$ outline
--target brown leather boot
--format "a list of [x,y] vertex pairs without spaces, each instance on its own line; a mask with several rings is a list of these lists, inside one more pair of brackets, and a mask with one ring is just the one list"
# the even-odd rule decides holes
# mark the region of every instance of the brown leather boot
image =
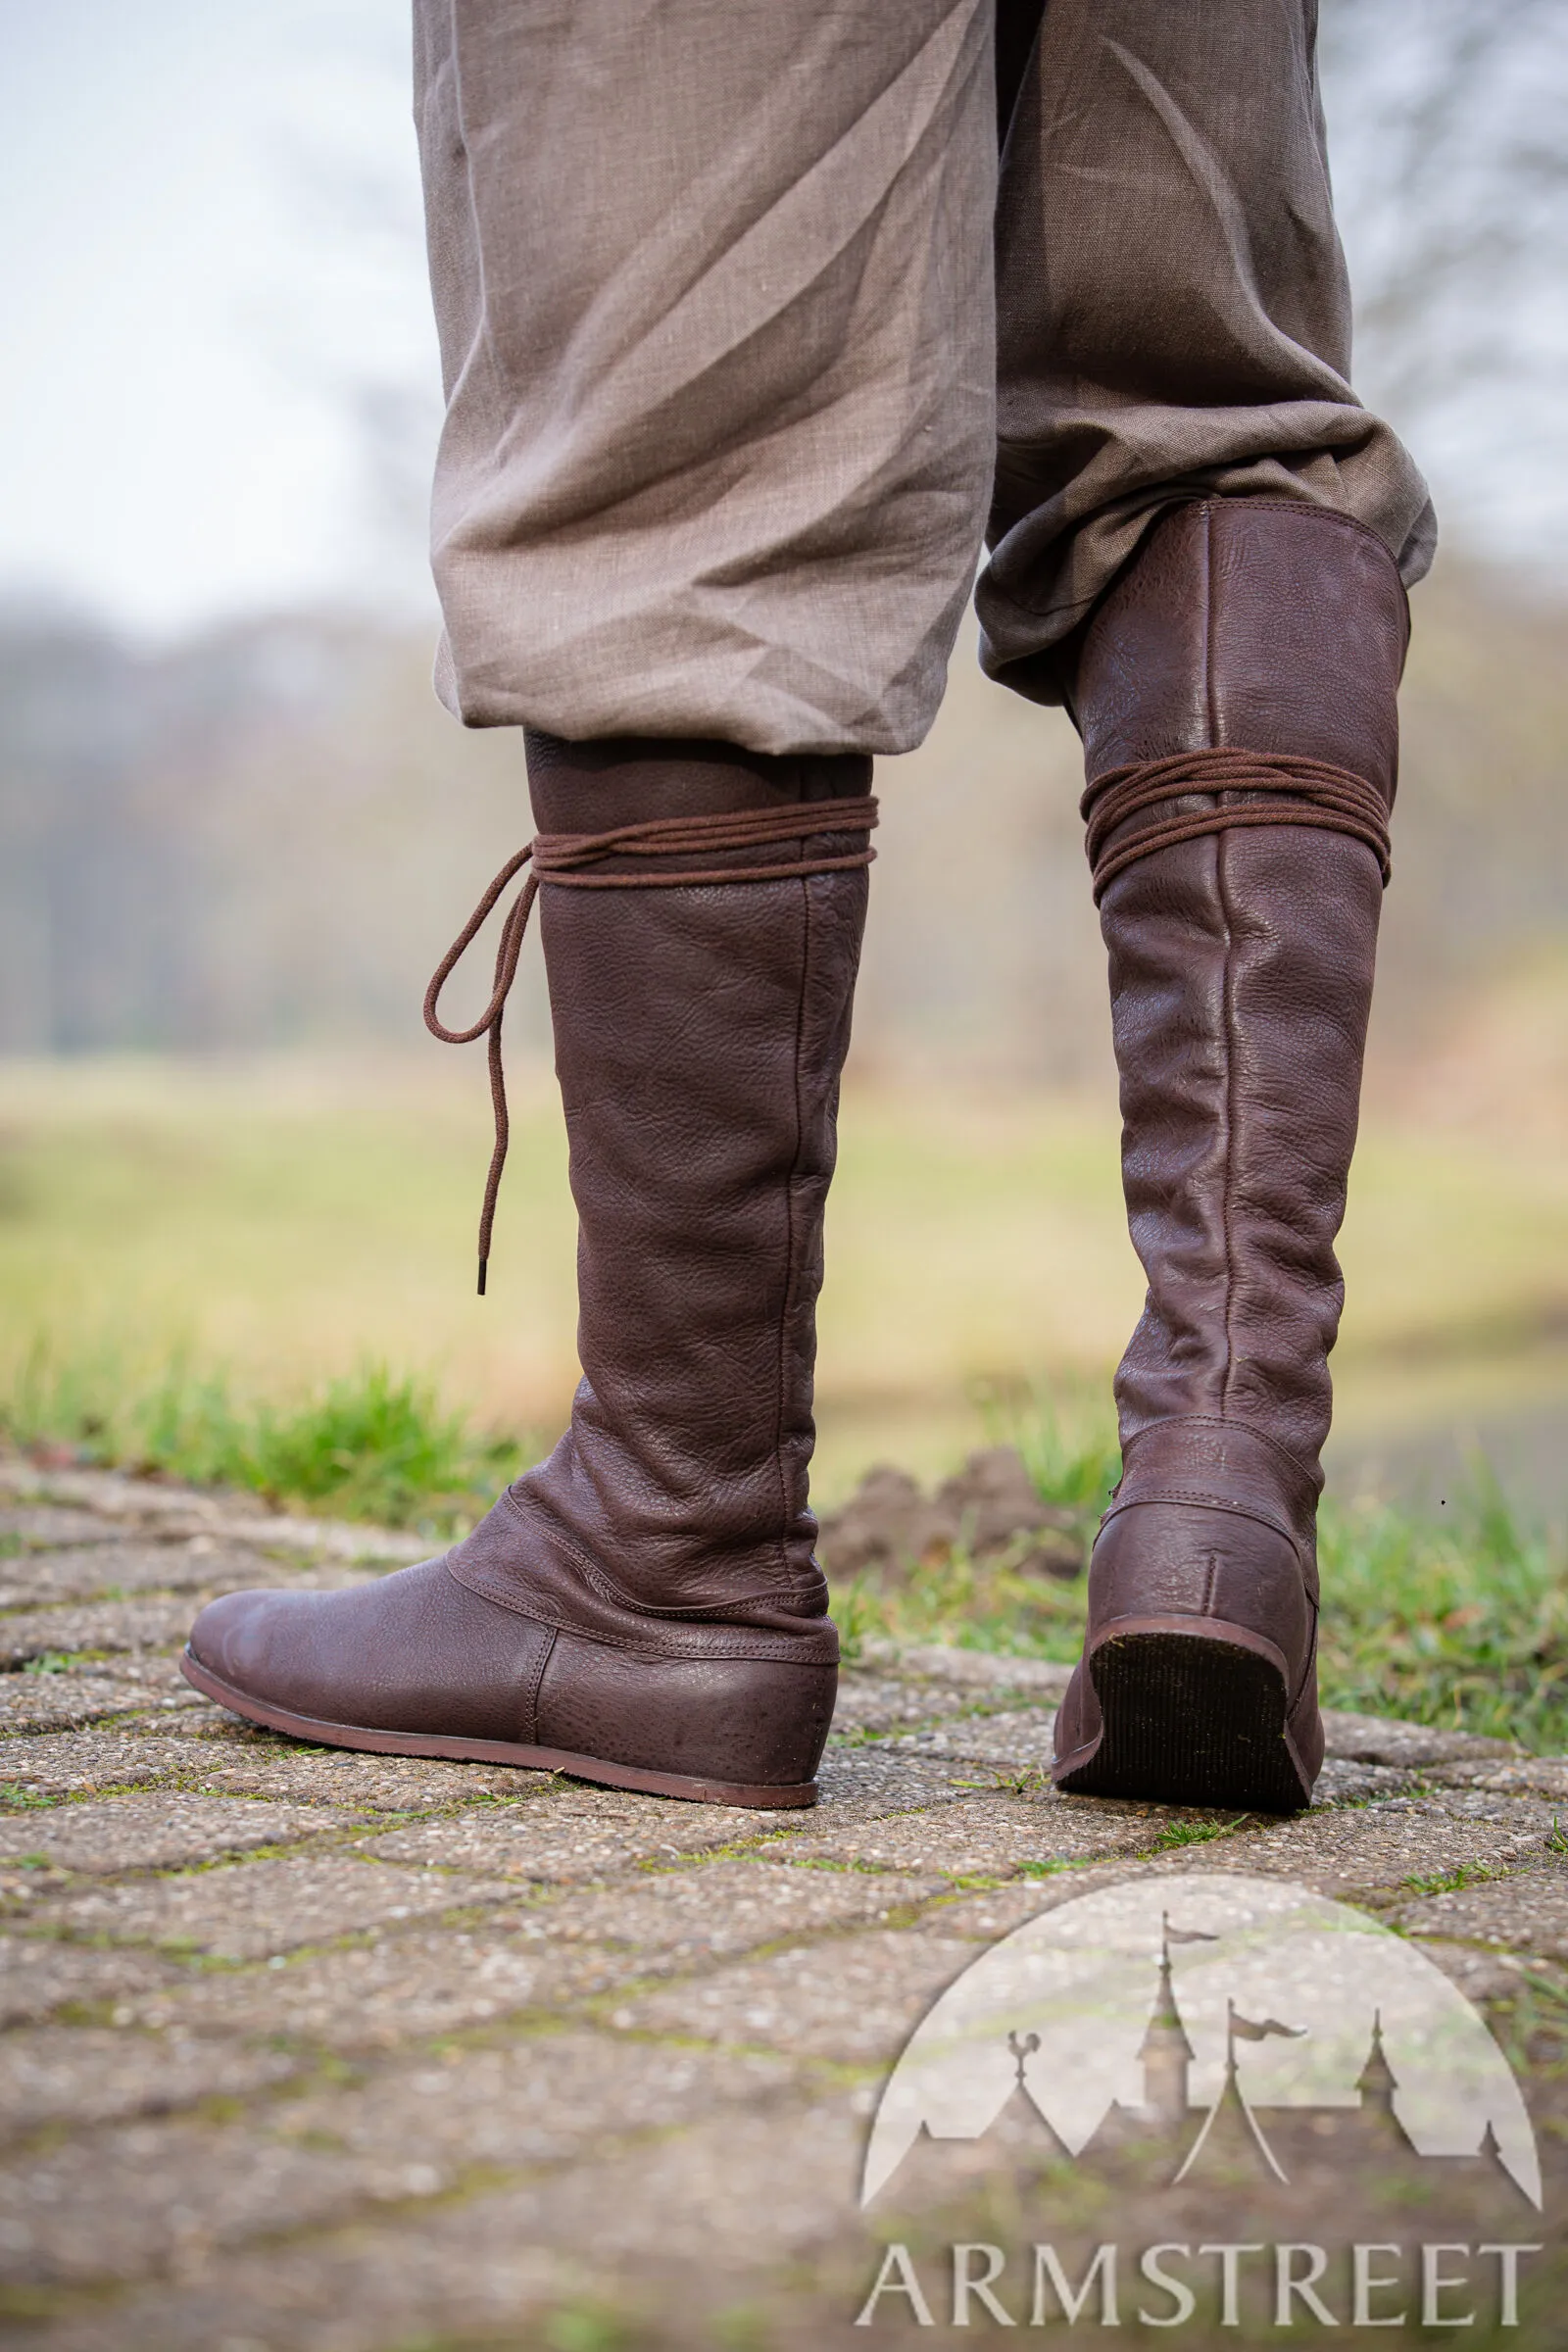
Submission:
[[837,1645],[806,1498],[822,1225],[866,896],[869,760],[769,759],[715,745],[625,741],[572,746],[529,738],[542,929],[578,1211],[581,1381],[567,1434],[448,1555],[345,1593],[240,1592],[214,1602],[195,1623],[183,1668],[195,1686],[247,1718],[325,1744],[558,1768],[613,1786],[743,1805],[806,1805],[835,1703]]
[[1409,627],[1402,585],[1383,544],[1355,522],[1297,503],[1225,500],[1177,507],[1156,525],[1090,623],[1077,671],[1076,714],[1085,742],[1090,847],[1109,961],[1130,1231],[1149,1279],[1148,1303],[1116,1377],[1124,1469],[1091,1559],[1086,1648],[1057,1718],[1055,1781],[1070,1790],[1285,1811],[1306,1804],[1323,1756],[1314,1676],[1318,1596],[1314,1529],[1343,1284],[1334,1251],[1352,1152],[1396,759],[1396,694]]

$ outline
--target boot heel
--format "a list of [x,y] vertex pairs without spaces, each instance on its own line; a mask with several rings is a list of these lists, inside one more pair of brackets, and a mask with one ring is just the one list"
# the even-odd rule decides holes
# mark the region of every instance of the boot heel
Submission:
[[1103,1721],[1099,1744],[1080,1766],[1068,1756],[1057,1769],[1057,1785],[1066,1792],[1282,1813],[1299,1811],[1310,1801],[1310,1780],[1298,1759],[1287,1727],[1289,1699],[1283,1658],[1249,1630],[1211,1619],[1200,1625],[1131,1619],[1102,1636],[1085,1663]]

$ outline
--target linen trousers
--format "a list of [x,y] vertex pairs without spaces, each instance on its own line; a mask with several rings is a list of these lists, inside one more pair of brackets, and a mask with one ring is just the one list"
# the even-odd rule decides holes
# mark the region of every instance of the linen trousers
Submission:
[[568,739],[633,735],[720,738],[765,754],[903,753],[931,726],[975,566],[984,667],[1033,700],[1061,700],[1065,643],[1165,505],[1199,495],[1288,497],[1352,514],[1385,541],[1408,584],[1429,566],[1436,529],[1424,482],[1399,441],[1349,389],[1349,291],[1333,211],[1315,66],[1316,0],[416,0],[416,106],[447,403],[432,503],[433,564],[445,620],[437,691],[468,725],[524,724]]

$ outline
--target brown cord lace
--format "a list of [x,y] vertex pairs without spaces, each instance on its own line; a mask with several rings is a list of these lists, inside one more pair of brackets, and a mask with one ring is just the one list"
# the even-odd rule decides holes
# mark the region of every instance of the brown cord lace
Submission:
[[[1381,794],[1365,779],[1331,762],[1217,747],[1110,769],[1091,783],[1080,808],[1088,828],[1086,846],[1093,872],[1093,897],[1098,906],[1111,880],[1133,862],[1178,843],[1238,828],[1287,824],[1339,831],[1364,843],[1377,858],[1385,886],[1392,870],[1388,812]],[[1112,849],[1107,846],[1115,832],[1134,815],[1190,793],[1267,795],[1267,801],[1226,802],[1204,809],[1174,812]]]
[[[868,832],[878,823],[877,804],[870,795],[731,813],[653,819],[594,835],[540,835],[511,858],[491,883],[433,976],[422,1005],[426,1028],[442,1043],[469,1044],[488,1032],[488,1062],[496,1132],[478,1234],[478,1295],[484,1296],[494,1215],[510,1136],[502,1049],[502,1023],[534,900],[541,886],[586,889],[640,889],[766,882],[867,867],[875,858],[875,849],[746,867],[687,865],[645,872],[591,870],[612,858],[695,859],[830,834]],[[440,993],[512,879],[526,865],[532,870],[505,915],[496,956],[491,1000],[478,1020],[466,1029],[451,1030],[438,1018]]]

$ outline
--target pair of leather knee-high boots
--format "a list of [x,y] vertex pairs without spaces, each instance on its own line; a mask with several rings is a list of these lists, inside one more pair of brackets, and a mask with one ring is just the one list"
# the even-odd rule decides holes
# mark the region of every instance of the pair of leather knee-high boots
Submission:
[[[528,743],[539,904],[580,1230],[581,1381],[567,1434],[447,1556],[342,1594],[235,1593],[210,1606],[194,1628],[184,1669],[198,1687],[249,1718],[330,1744],[551,1765],[626,1788],[766,1807],[808,1803],[834,1704],[837,1649],[808,1504],[814,1302],[875,812],[864,760],[769,759],[708,743]],[[1298,504],[1231,500],[1171,508],[1091,618],[1077,655],[1073,711],[1086,745],[1090,845],[1109,959],[1130,1230],[1149,1278],[1148,1303],[1116,1379],[1124,1470],[1094,1550],[1086,1651],[1058,1716],[1056,1780],[1068,1789],[1288,1809],[1306,1802],[1317,1770],[1315,1515],[1341,1284],[1334,1252],[1354,1136],[1396,755],[1395,697],[1408,628],[1402,588],[1385,548],[1356,523]]]

